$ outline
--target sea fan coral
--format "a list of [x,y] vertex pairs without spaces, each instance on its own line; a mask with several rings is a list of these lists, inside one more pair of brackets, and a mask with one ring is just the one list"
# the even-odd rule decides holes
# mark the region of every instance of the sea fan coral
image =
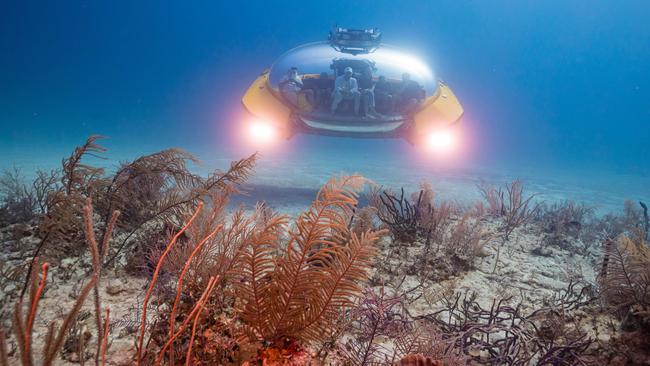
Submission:
[[650,327],[650,249],[641,234],[633,238],[623,235],[617,240],[609,240],[604,247],[604,254],[599,281],[601,288],[601,297],[606,307],[620,318],[625,320],[627,326],[636,328],[640,326]]
[[[368,270],[375,252],[374,242],[384,233],[370,230],[360,236],[350,231],[350,222],[357,203],[357,192],[364,182],[360,175],[329,180],[320,191],[310,209],[298,218],[295,226],[289,233],[289,239],[286,247],[276,248],[272,240],[252,241],[244,263],[243,276],[239,286],[243,302],[242,319],[254,329],[256,337],[269,340],[287,337],[311,341],[321,339],[342,310],[352,305],[355,297],[360,293],[360,283],[368,279]],[[277,251],[281,252],[278,257],[273,254]]]
[[[211,208],[204,211],[198,208],[181,229],[155,258],[157,263],[142,312],[142,322],[138,342],[142,348],[138,356],[139,362],[148,362],[153,356],[159,362],[185,353],[185,359],[206,362],[225,362],[235,356],[231,350],[207,350],[204,345],[193,347],[195,337],[203,340],[206,335],[242,340],[240,335],[257,345],[258,356],[269,362],[271,355],[292,353],[291,349],[299,349],[330,335],[343,312],[354,305],[362,284],[366,280],[375,252],[374,244],[384,231],[367,230],[359,235],[350,228],[357,203],[357,194],[365,180],[358,175],[329,180],[320,191],[311,207],[297,219],[294,226],[288,227],[286,217],[273,212],[261,203],[248,216],[239,208],[229,216],[224,214],[227,192],[223,196],[213,195]],[[175,286],[175,296],[162,295],[158,299],[170,304],[157,315],[170,327],[162,331],[150,329],[155,340],[145,347],[144,337],[147,331],[145,308],[164,272]],[[259,348],[257,341],[264,341],[265,347]],[[235,317],[237,324],[223,317]]]

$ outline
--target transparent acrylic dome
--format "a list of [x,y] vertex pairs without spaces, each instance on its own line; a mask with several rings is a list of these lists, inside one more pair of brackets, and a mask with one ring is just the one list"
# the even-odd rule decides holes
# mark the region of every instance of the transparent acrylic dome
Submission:
[[371,65],[374,80],[381,76],[385,76],[387,80],[398,81],[402,79],[402,74],[409,73],[412,79],[422,86],[428,96],[434,94],[438,85],[433,73],[427,65],[417,58],[402,51],[387,45],[382,45],[375,51],[371,53],[354,55],[337,51],[326,42],[316,42],[297,47],[287,52],[278,59],[271,68],[270,77],[270,85],[276,89],[291,67],[297,67],[299,75],[318,75],[326,71],[331,79],[335,76],[335,72],[332,68],[334,62],[338,60],[353,67],[355,75],[363,71],[354,66]]

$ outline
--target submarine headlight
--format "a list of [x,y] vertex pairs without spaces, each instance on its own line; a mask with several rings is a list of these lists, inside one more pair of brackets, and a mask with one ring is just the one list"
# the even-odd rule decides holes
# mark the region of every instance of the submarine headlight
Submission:
[[250,122],[248,127],[248,131],[249,135],[254,142],[259,143],[269,143],[276,140],[278,133],[277,129],[268,121],[257,119]]
[[453,132],[449,130],[437,130],[433,131],[426,135],[425,139],[426,139],[425,143],[427,148],[435,152],[443,152],[441,153],[452,151],[456,146],[457,139]]

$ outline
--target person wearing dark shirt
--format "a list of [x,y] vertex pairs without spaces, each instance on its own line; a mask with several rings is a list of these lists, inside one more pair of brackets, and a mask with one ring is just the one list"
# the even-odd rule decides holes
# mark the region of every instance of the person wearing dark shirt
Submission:
[[374,96],[376,105],[376,109],[382,113],[390,113],[394,110],[393,101],[393,89],[390,83],[386,80],[385,76],[381,75],[378,79],[374,87]]
[[319,106],[326,108],[329,104],[330,99],[332,94],[333,80],[329,78],[328,72],[322,72],[318,79],[314,79],[314,84],[315,94],[316,100]]
[[415,81],[411,80],[409,72],[402,75],[402,81],[399,86],[396,93],[396,104],[398,110],[404,113],[409,113],[422,101],[424,96],[422,87]]
[[375,85],[373,81],[372,70],[370,67],[363,69],[363,70],[358,82],[362,97],[363,103],[363,116],[374,118],[381,118],[382,116],[376,112],[375,107],[375,96],[374,91]]

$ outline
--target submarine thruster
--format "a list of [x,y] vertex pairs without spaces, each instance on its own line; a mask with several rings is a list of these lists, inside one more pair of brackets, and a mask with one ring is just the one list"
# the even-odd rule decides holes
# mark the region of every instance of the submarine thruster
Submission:
[[310,43],[295,48],[285,53],[253,82],[242,99],[242,103],[251,116],[247,123],[250,132],[255,139],[290,138],[296,133],[303,133],[338,136],[374,138],[404,138],[412,144],[444,149],[453,145],[463,112],[463,108],[450,88],[443,82],[437,79],[429,66],[418,59],[396,48],[382,43],[382,34],[377,28],[360,30],[335,27],[330,33],[328,41]]

